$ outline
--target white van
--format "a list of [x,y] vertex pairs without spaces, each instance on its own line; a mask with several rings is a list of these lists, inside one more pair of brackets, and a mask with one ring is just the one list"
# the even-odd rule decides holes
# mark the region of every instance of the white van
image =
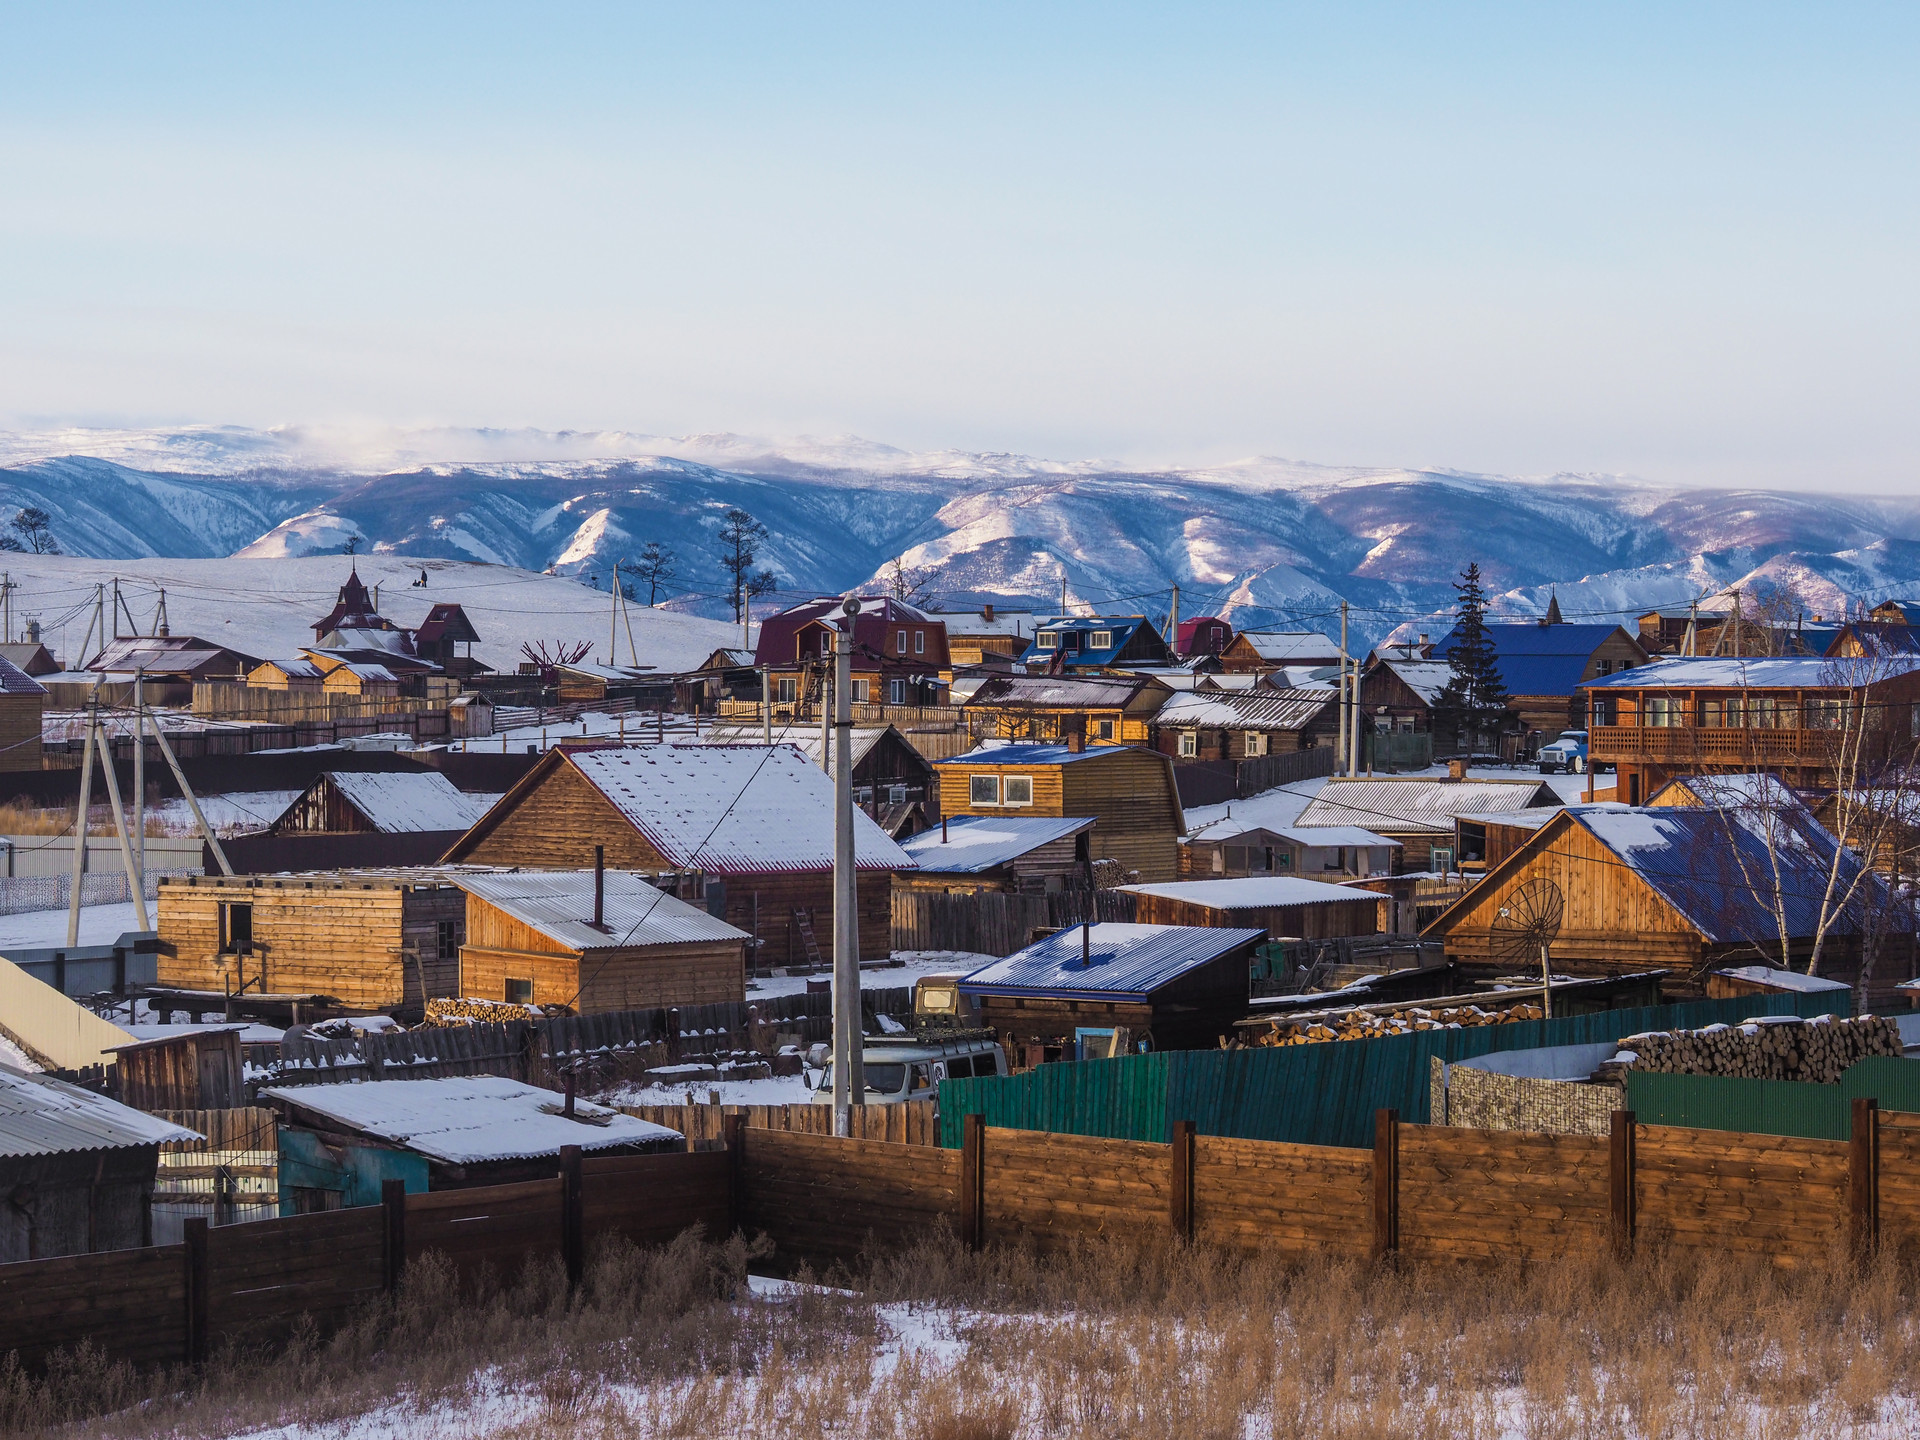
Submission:
[[[867,1105],[902,1103],[935,1098],[941,1080],[1009,1074],[1003,1050],[988,1032],[961,1032],[948,1038],[931,1034],[897,1037],[869,1037],[862,1048]],[[830,1066],[819,1074],[819,1082],[811,1097],[815,1103],[832,1103],[832,1071]]]

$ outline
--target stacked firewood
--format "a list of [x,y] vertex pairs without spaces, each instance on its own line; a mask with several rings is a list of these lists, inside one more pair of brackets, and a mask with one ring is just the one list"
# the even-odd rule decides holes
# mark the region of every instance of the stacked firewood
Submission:
[[1254,1045],[1273,1047],[1380,1038],[1431,1030],[1508,1024],[1544,1018],[1541,1006],[1533,1004],[1522,1004],[1504,1008],[1484,1009],[1474,1005],[1432,1009],[1413,1007],[1382,1014],[1356,1010],[1305,1017],[1295,1021],[1275,1017],[1268,1031],[1257,1036]]
[[571,1013],[568,1007],[556,1005],[533,1005],[494,1001],[475,997],[429,999],[426,1003],[425,1026],[454,1026],[501,1023],[517,1020],[529,1020]]
[[1698,1030],[1639,1034],[1619,1040],[1620,1051],[1632,1054],[1631,1068],[1651,1072],[1837,1083],[1849,1066],[1871,1055],[1902,1055],[1900,1031],[1891,1020],[1874,1016],[1845,1019],[1823,1016],[1808,1020],[1768,1017],[1733,1026],[1717,1025]]

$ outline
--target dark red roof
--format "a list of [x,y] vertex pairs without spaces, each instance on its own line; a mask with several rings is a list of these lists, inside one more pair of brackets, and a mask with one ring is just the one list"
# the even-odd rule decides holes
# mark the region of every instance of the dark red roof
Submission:
[[459,642],[478,642],[480,638],[459,604],[448,602],[433,605],[424,621],[414,633],[415,642],[435,643],[444,639]]
[[[877,661],[918,671],[942,670],[949,664],[945,624],[912,606],[886,596],[862,598],[862,611],[852,622],[856,665],[868,669]],[[796,604],[761,622],[754,664],[780,668],[793,666],[801,658],[800,645],[806,631],[807,658],[819,657],[817,636],[822,627],[838,630],[843,626],[842,597],[826,597]],[[915,653],[910,639],[903,653],[893,637],[900,630],[925,632],[924,650]]]
[[1232,627],[1224,620],[1211,616],[1201,616],[1180,622],[1176,639],[1176,653],[1184,656],[1194,654],[1218,654],[1231,642],[1233,635]]
[[358,578],[356,565],[340,589],[335,607],[328,615],[312,625],[317,640],[338,629],[391,629],[393,625],[376,613],[370,592]]

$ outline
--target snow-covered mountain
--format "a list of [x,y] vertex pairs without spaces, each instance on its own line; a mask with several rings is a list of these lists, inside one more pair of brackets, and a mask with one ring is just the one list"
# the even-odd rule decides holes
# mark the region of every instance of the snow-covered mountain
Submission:
[[923,573],[942,603],[1057,606],[1064,585],[1072,603],[1162,615],[1177,581],[1185,615],[1217,610],[1242,623],[1328,623],[1344,597],[1363,635],[1375,637],[1447,605],[1456,571],[1476,559],[1509,614],[1534,614],[1557,592],[1563,613],[1621,617],[1737,584],[1792,583],[1816,612],[1837,613],[1851,598],[1920,595],[1920,499],[1740,491],[1673,491],[1606,476],[1497,477],[1440,470],[1366,470],[1262,459],[1219,466],[1146,470],[1094,461],[1057,462],[1016,455],[905,451],[855,438],[772,442],[728,434],[667,438],[618,432],[422,431],[359,435],[318,431],[197,428],[0,435],[0,514],[31,503],[49,511],[64,550],[97,558],[241,556],[260,559],[337,553],[354,534],[375,554],[498,563],[606,584],[612,561],[657,540],[678,555],[673,607],[711,615],[727,613],[715,534],[729,508],[747,509],[771,532],[761,560],[779,575],[783,595],[838,592],[873,583],[896,559]]

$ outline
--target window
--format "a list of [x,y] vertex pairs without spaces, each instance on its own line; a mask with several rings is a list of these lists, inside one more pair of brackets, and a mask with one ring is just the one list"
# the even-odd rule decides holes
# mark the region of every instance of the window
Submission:
[[1268,738],[1264,732],[1254,731],[1247,731],[1244,736],[1245,744],[1245,754],[1250,757],[1265,756],[1268,752],[1267,746]]
[[1113,643],[1112,631],[1101,630],[1091,632],[1088,638],[1088,648],[1093,649],[1106,649],[1111,647]]
[[1178,752],[1181,757],[1191,758],[1198,755],[1198,731],[1187,730],[1179,733]]
[[456,920],[438,921],[436,928],[436,945],[438,959],[458,959],[461,937],[462,923]]
[[1059,639],[1058,634],[1051,632],[1039,632],[1035,638],[1036,647],[1042,650],[1052,650],[1057,648]]
[[332,1212],[344,1209],[344,1190],[305,1186],[289,1186],[292,1213],[299,1215]]
[[[1093,720],[1092,728],[1093,739],[1111,741],[1116,738],[1116,720],[1110,717]],[[1916,706],[1916,716],[1920,717],[1920,705]],[[1917,717],[1915,726],[1920,727],[1920,721]],[[1915,733],[1920,736],[1920,728]]]
[[969,1078],[974,1074],[972,1056],[961,1055],[952,1057],[945,1062],[946,1078],[953,1079]]
[[969,778],[969,804],[976,806],[997,806],[1000,802],[1000,781],[998,775],[974,775]]
[[898,1094],[905,1086],[907,1078],[907,1065],[903,1063],[870,1063],[863,1066],[867,1092],[888,1095]]
[[1684,702],[1676,697],[1658,695],[1647,697],[1645,723],[1648,727],[1663,728],[1676,728],[1684,725]]
[[1430,851],[1430,869],[1435,872],[1444,873],[1452,871],[1454,867],[1454,852],[1452,848],[1435,846]]
[[797,691],[797,677],[786,676],[778,678],[775,682],[775,695],[776,703],[791,704],[795,702]]
[[506,1003],[528,1005],[533,1002],[533,983],[531,979],[519,979],[509,978],[504,981],[504,999]]
[[853,703],[861,704],[870,703],[870,696],[871,680],[864,678],[854,678],[851,683],[851,698]]
[[1274,858],[1274,869],[1278,871],[1291,872],[1294,867],[1294,857],[1292,851],[1288,849],[1278,849],[1271,852]]
[[1841,730],[1847,728],[1851,718],[1851,704],[1848,699],[1839,697],[1811,698],[1806,701],[1806,728],[1821,730]]
[[1590,707],[1590,725],[1595,728],[1603,728],[1613,726],[1618,723],[1619,698],[1611,696],[1595,696]]
[[1603,677],[1612,673],[1612,662],[1607,659],[1599,659],[1596,664],[1596,676]]
[[1346,849],[1342,847],[1336,847],[1330,851],[1329,857],[1323,864],[1323,869],[1330,871],[1343,871],[1346,867]]
[[916,1063],[911,1067],[912,1087],[913,1092],[920,1092],[928,1090],[931,1086],[932,1082],[929,1063]]
[[221,903],[220,908],[220,951],[224,954],[249,954],[253,945],[253,907],[250,902],[242,903]]
[[826,656],[831,654],[831,634],[823,630],[820,636],[820,655]]
[[910,682],[904,679],[894,679],[889,681],[889,702],[898,706],[910,703]]
[[925,633],[922,631],[915,631],[913,648],[916,655],[921,655],[925,653]]
[[904,655],[907,651],[907,632],[903,630],[896,631],[896,653]]
[[1003,779],[1003,803],[1010,806],[1016,805],[1027,806],[1033,804],[1033,792],[1032,777],[1009,775]]
[[1700,724],[1706,728],[1727,728],[1727,702],[1723,699],[1710,699],[1701,701],[1700,708]]

